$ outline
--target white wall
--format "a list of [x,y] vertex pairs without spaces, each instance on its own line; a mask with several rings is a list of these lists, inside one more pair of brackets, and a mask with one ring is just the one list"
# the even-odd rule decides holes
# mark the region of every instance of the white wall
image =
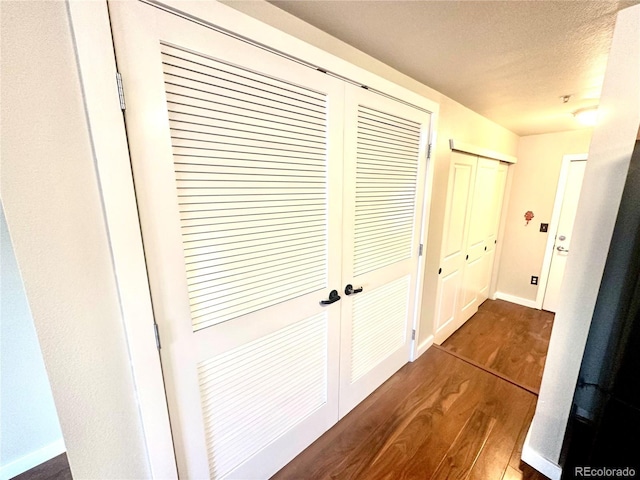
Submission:
[[[518,162],[512,168],[512,182],[508,211],[504,212],[505,232],[497,286],[498,292],[531,302],[535,302],[539,286],[530,284],[530,277],[534,275],[540,278],[548,234],[540,232],[540,223],[550,223],[560,172],[563,156],[569,154],[587,153],[592,135],[592,128],[572,131],[520,137],[518,144]],[[533,211],[535,217],[527,226],[523,215],[528,211]]]
[[49,383],[19,270],[16,261],[3,210],[0,205],[0,433],[0,479],[11,478],[63,452],[64,445]]
[[2,202],[51,385],[74,478],[147,478],[151,475],[120,306],[91,143],[84,108],[66,2],[32,1],[3,1],[2,5],[1,108]]
[[600,284],[624,185],[640,122],[640,5],[619,12],[607,67],[600,104],[600,123],[594,130],[584,180],[574,227],[571,253],[568,258],[562,293],[563,301],[556,315],[536,411],[523,451],[523,459],[534,466],[558,463],[579,369]]

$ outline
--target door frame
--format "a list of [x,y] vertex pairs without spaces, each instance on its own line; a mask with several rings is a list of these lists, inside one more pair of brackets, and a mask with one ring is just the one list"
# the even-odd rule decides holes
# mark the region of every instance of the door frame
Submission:
[[178,477],[159,352],[154,335],[154,318],[130,161],[128,145],[116,82],[116,62],[106,1],[88,2],[81,0],[69,0],[67,4],[84,98],[84,103],[95,160],[95,166],[101,192],[106,228],[110,246],[115,278],[126,335],[131,368],[135,384],[135,391],[130,393],[137,399],[151,474],[153,478],[177,479]]
[[[154,334],[154,319],[126,136],[116,82],[116,61],[106,0],[87,2],[80,0],[67,0],[68,16],[74,40],[86,115],[91,137],[114,269],[128,343],[128,348],[135,385],[131,393],[137,399],[151,474],[152,478],[178,478],[160,360]],[[147,0],[150,4],[174,12],[187,11],[208,26],[218,26],[254,43],[286,54],[310,65],[319,64],[346,80],[365,85],[370,89],[425,110],[431,113],[429,144],[435,145],[439,103],[399,85],[218,2],[198,2],[167,0],[163,3]],[[434,162],[433,152],[427,163],[423,221],[420,227],[421,243],[426,245]],[[415,309],[421,311],[425,256],[424,252],[417,265],[419,273]],[[413,346],[412,361],[428,347],[418,349],[416,340]],[[416,339],[419,338],[419,316],[416,316]],[[89,452],[81,451],[78,456],[88,456]]]
[[587,161],[587,153],[581,154],[568,154],[563,156],[553,209],[548,234],[544,257],[540,275],[540,281],[535,302],[535,308],[542,309],[543,302],[547,287],[555,241],[559,224],[560,216],[569,173],[569,168],[572,161]]

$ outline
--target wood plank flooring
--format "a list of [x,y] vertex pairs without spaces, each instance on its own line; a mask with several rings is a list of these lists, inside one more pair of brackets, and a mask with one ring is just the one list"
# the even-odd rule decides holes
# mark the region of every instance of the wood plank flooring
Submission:
[[[414,363],[407,364],[337,424],[273,477],[277,480],[350,479],[377,480],[415,479],[426,480],[462,479],[469,480],[542,480],[546,478],[520,461],[522,445],[534,412],[540,380],[554,315],[499,301],[487,301],[480,307],[480,311],[440,347],[432,347]],[[65,455],[17,477],[17,480],[71,479]]]
[[487,300],[480,307],[478,312],[464,325],[443,343],[442,347],[453,353],[528,389],[534,393],[538,393],[547,352],[554,314],[549,312],[529,308],[499,300]]
[[[522,445],[534,412],[537,396],[530,391],[539,387],[538,366],[543,366],[552,316],[497,301],[482,307],[483,314],[468,320],[467,324],[484,322],[487,318],[502,328],[491,327],[491,335],[500,335],[492,342],[494,355],[481,356],[486,352],[471,339],[455,344],[455,349],[432,347],[415,362],[406,365],[332,428],[274,476],[274,480],[353,479],[391,480],[400,479],[540,480],[546,478],[520,462]],[[497,367],[531,388],[525,389],[486,368],[480,362]],[[512,351],[518,339],[524,341],[524,348],[534,351],[519,355]],[[527,375],[516,375],[510,364],[512,360],[526,367]],[[478,361],[463,360],[463,356],[476,357]],[[505,341],[504,346],[498,346],[500,337]],[[509,360],[496,362],[496,358]]]

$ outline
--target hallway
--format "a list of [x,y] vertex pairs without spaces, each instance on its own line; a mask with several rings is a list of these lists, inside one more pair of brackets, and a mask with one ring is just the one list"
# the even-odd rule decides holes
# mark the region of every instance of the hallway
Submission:
[[415,362],[406,365],[330,430],[272,478],[277,479],[452,479],[504,480],[527,479],[539,480],[546,478],[520,463],[521,448],[534,411],[553,319],[552,314],[500,301],[487,300],[480,308],[479,312],[441,346],[433,346]]

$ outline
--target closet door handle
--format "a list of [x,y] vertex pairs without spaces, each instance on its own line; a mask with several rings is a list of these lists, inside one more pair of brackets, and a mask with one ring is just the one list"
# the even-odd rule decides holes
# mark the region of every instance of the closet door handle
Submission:
[[341,298],[337,291],[338,290],[332,290],[329,295],[329,299],[327,300],[323,300],[319,303],[322,305],[329,305],[336,302],[340,300]]
[[349,295],[362,292],[363,291],[363,287],[361,287],[354,289],[352,285],[350,284],[348,284],[345,288],[345,294],[348,295]]

